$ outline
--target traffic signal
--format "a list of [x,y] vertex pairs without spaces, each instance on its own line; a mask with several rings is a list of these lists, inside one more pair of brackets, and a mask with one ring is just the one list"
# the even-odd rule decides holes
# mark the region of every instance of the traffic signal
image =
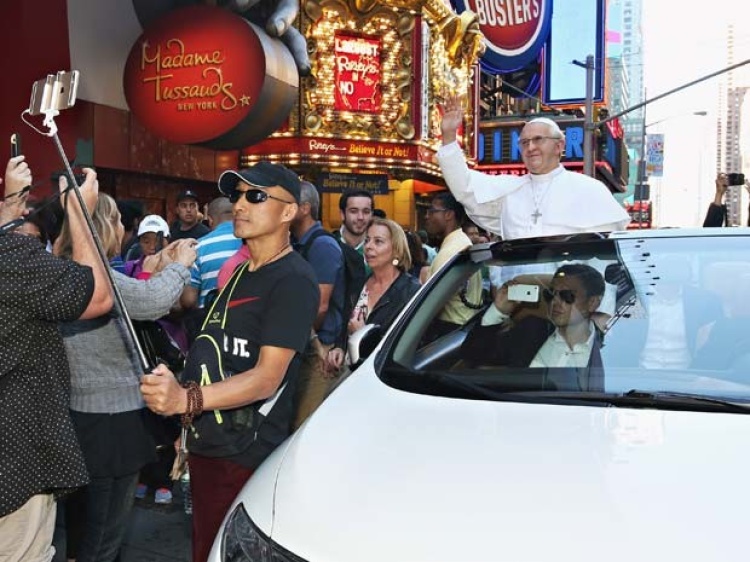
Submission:
[[634,194],[634,200],[650,200],[650,185],[646,183],[642,184],[636,184]]

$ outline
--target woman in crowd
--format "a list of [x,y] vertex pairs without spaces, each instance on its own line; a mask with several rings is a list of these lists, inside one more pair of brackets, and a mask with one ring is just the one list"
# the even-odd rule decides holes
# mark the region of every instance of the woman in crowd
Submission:
[[[391,220],[374,217],[367,230],[364,249],[365,259],[372,272],[366,281],[348,323],[347,332],[351,334],[366,324],[377,324],[386,329],[392,323],[403,308],[420,287],[418,280],[408,273],[411,266],[411,258],[406,236],[401,226]],[[333,348],[328,354],[328,366],[330,370],[338,370],[343,366],[345,355],[345,341]]]
[[[65,511],[68,558],[84,562],[105,562],[115,560],[123,537],[134,496],[139,470],[155,457],[155,446],[145,426],[145,407],[139,389],[142,367],[133,342],[129,339],[123,317],[114,308],[110,314],[96,319],[72,322],[61,326],[71,371],[71,414],[90,477],[90,484],[66,500]],[[137,320],[152,320],[163,316],[178,299],[190,276],[189,270],[196,257],[194,240],[180,240],[165,249],[161,260],[165,267],[147,281],[135,280],[113,270],[113,275],[130,318]],[[124,231],[116,204],[110,196],[100,193],[92,218],[108,259],[119,253]],[[63,227],[55,249],[62,256],[71,256],[71,238],[67,223]]]

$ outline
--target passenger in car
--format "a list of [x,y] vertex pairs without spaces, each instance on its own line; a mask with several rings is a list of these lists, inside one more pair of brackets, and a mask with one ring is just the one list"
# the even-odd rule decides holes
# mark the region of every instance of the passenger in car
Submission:
[[690,366],[694,369],[719,370],[732,370],[741,372],[744,379],[750,362],[750,331],[747,324],[750,319],[750,301],[747,297],[746,288],[750,282],[749,264],[741,263],[719,269],[726,277],[721,294],[725,316],[703,327],[697,337],[696,352]]
[[531,314],[520,320],[514,320],[515,313],[521,308],[521,304],[508,299],[508,284],[502,287],[495,305],[500,315],[506,317],[500,325],[476,326],[468,335],[461,349],[462,360],[474,365],[497,365],[521,367],[584,367],[588,365],[592,350],[597,343],[599,331],[592,320],[592,316],[599,306],[605,287],[604,279],[596,269],[585,264],[566,264],[556,269],[549,286],[541,292],[549,310],[547,320]]

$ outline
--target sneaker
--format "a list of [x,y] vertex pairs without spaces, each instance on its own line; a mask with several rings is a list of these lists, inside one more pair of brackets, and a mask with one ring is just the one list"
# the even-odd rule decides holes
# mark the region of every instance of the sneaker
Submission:
[[135,498],[138,499],[144,499],[147,493],[148,489],[148,487],[144,484],[138,483],[135,492]]
[[166,488],[160,488],[155,491],[155,496],[154,503],[159,504],[171,504],[172,500],[172,494],[170,490]]

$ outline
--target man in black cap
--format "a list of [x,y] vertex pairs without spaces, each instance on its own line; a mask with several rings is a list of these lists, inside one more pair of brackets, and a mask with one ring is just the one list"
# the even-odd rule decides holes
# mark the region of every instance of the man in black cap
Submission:
[[234,233],[248,247],[251,257],[237,268],[209,309],[200,334],[191,346],[182,378],[188,386],[183,389],[165,365],[142,377],[141,390],[149,409],[163,415],[182,414],[183,426],[192,425],[187,437],[193,506],[193,561],[201,562],[206,560],[223,518],[237,494],[259,464],[290,434],[293,415],[293,400],[299,367],[318,310],[319,288],[314,271],[307,261],[291,249],[289,226],[297,213],[300,197],[300,180],[294,172],[278,164],[261,162],[250,168],[224,172],[219,179],[219,190],[233,202]]
[[200,221],[199,202],[197,194],[193,191],[188,189],[179,193],[177,201],[177,214],[179,218],[172,226],[170,239],[173,241],[178,239],[189,238],[197,239],[210,232],[210,229]]

